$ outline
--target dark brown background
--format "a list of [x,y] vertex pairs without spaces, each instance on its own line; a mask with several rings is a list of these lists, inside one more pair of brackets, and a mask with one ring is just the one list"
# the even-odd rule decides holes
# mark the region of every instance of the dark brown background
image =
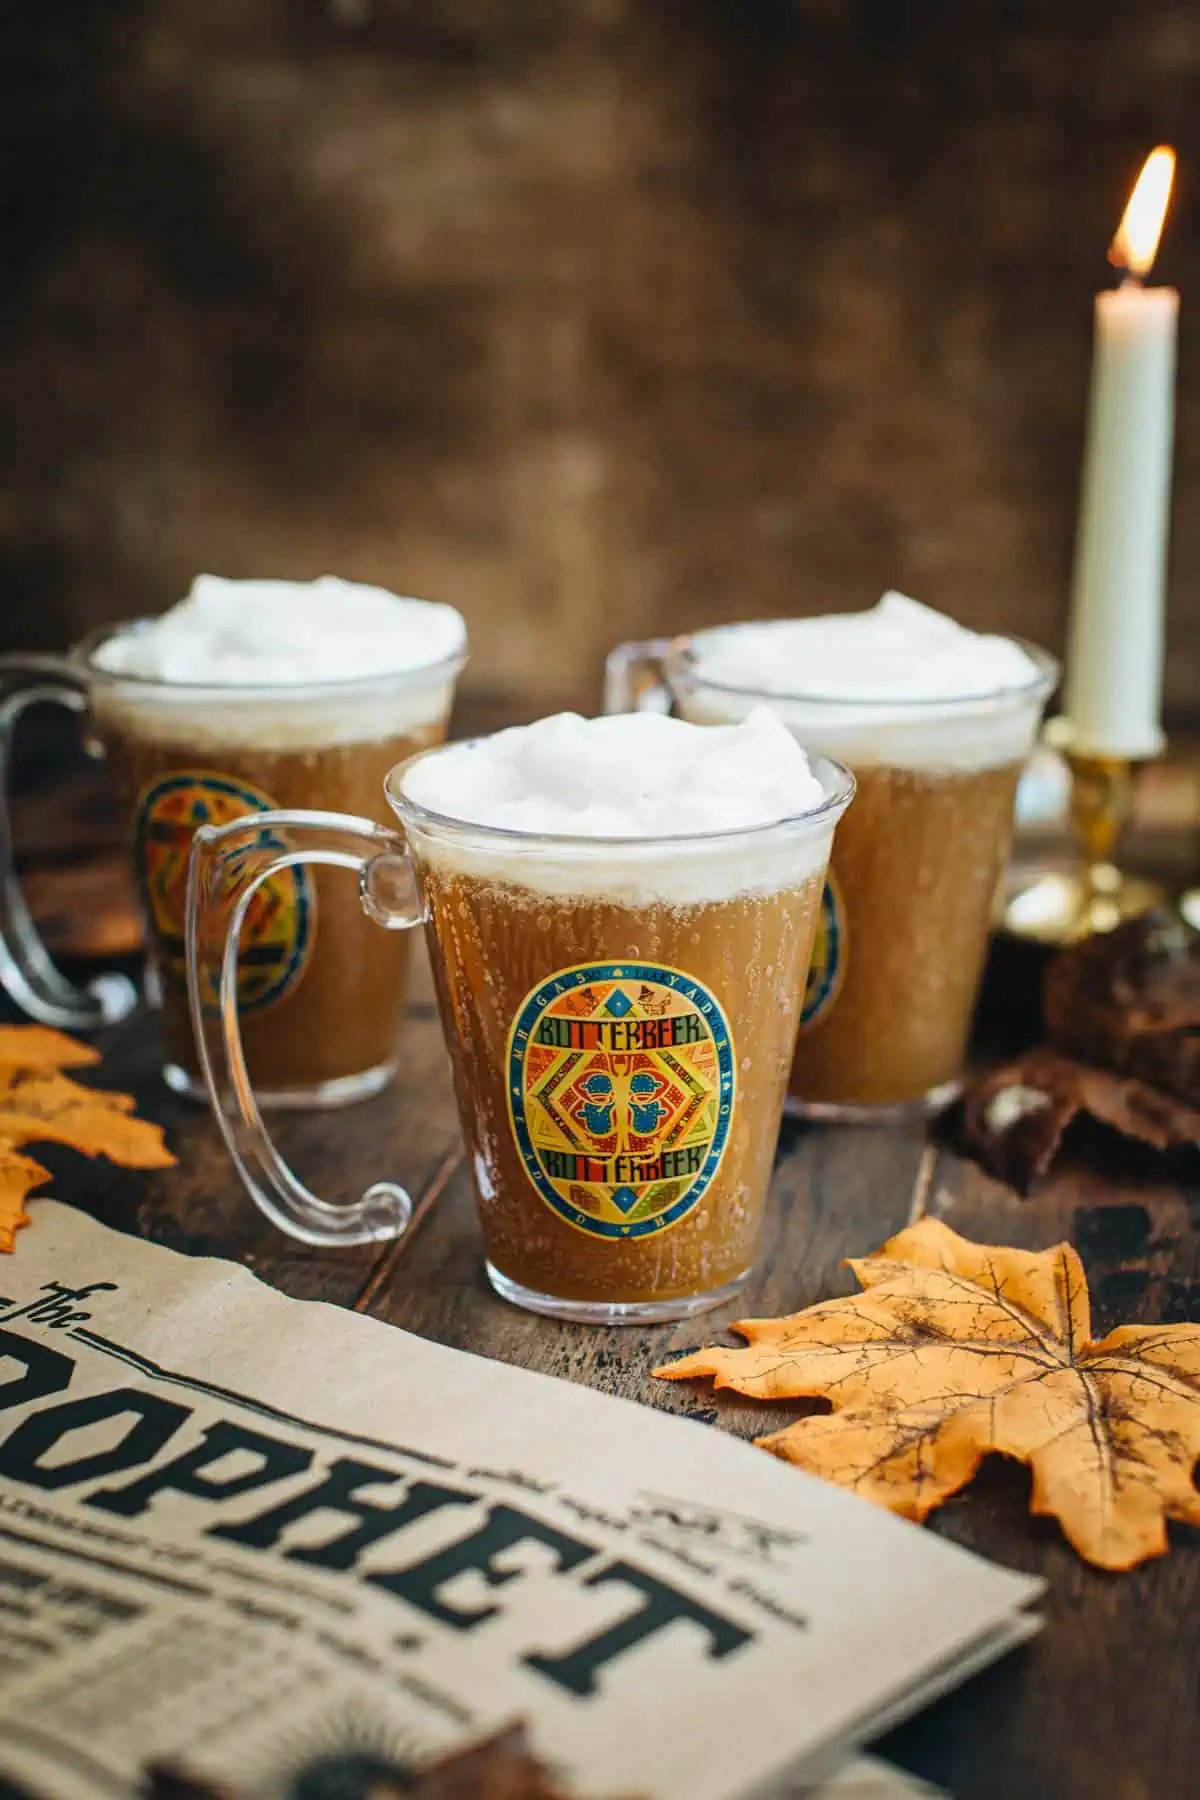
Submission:
[[231,574],[335,572],[454,600],[470,618],[475,694],[524,708],[594,700],[601,652],[616,637],[730,617],[864,604],[892,582],[967,619],[1061,643],[1086,383],[1091,292],[1106,278],[1104,251],[1141,156],[1159,138],[1178,142],[1183,170],[1159,273],[1185,290],[1168,692],[1176,716],[1200,694],[1200,249],[1193,174],[1200,149],[1200,11],[1181,0],[1063,0],[981,6],[930,0],[36,0],[0,25],[5,273],[0,289],[0,575],[5,646],[61,646],[88,624],[168,604],[200,567]]

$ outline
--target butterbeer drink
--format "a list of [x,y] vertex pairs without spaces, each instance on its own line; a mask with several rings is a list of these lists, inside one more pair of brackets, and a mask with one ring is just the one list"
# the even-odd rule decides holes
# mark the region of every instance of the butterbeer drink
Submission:
[[843,759],[854,771],[858,795],[837,839],[821,915],[790,1086],[789,1108],[818,1117],[883,1117],[941,1107],[956,1093],[986,950],[990,912],[1010,841],[1016,785],[1057,672],[1051,658],[1010,638],[978,635],[898,594],[888,594],[872,612],[717,629],[682,642],[667,657],[666,676],[681,712],[691,720],[726,724],[766,701],[802,743]]
[[[443,738],[456,675],[466,655],[463,621],[453,609],[327,578],[314,583],[229,582],[206,576],[164,617],[103,634],[87,653],[93,723],[129,818],[154,976],[163,1007],[168,1081],[187,1092],[198,1084],[185,984],[183,928],[189,851],[195,827],[285,808],[333,810],[380,820],[387,817],[382,782],[393,765]],[[407,957],[407,937],[364,930],[354,878],[340,869],[296,867],[271,878],[254,894],[241,934],[238,999],[249,1071],[264,1103],[334,1104],[378,1090],[394,1072]]]
[[720,1303],[746,1280],[754,1258],[833,830],[853,788],[844,770],[820,757],[810,761],[778,720],[762,709],[731,728],[711,730],[648,714],[585,721],[569,714],[425,756],[394,775],[388,789],[416,864],[444,1027],[476,1190],[490,1278],[501,1295],[545,1313],[583,1320],[664,1319]]

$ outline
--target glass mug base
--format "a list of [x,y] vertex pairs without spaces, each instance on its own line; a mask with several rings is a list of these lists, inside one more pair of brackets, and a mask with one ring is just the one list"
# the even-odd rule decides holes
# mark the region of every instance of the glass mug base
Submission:
[[960,1077],[933,1087],[923,1095],[904,1101],[871,1103],[808,1100],[789,1093],[784,1102],[784,1116],[796,1120],[837,1124],[889,1125],[932,1117],[946,1109],[960,1096],[964,1084]]
[[[305,1087],[285,1089],[255,1089],[255,1095],[260,1108],[278,1111],[295,1110],[334,1110],[358,1103],[381,1093],[394,1080],[400,1062],[397,1055],[363,1071]],[[163,1079],[172,1092],[197,1103],[208,1104],[209,1094],[203,1079],[193,1075],[179,1065],[168,1061],[162,1066]]]
[[681,1320],[715,1309],[738,1295],[750,1280],[753,1270],[749,1268],[720,1287],[689,1295],[636,1301],[588,1300],[549,1295],[530,1288],[506,1276],[489,1259],[485,1265],[492,1288],[501,1298],[525,1310],[562,1321],[593,1325],[644,1325]]

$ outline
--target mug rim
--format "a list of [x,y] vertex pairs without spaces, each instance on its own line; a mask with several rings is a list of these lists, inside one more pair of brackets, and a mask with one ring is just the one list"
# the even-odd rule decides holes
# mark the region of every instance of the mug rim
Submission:
[[925,716],[943,717],[950,713],[975,708],[984,709],[1048,699],[1062,677],[1060,660],[1034,643],[1016,634],[991,634],[1022,649],[1034,666],[1030,680],[977,693],[919,698],[899,694],[845,697],[803,689],[769,690],[720,681],[703,675],[698,666],[698,646],[705,640],[744,629],[786,625],[800,621],[788,618],[735,621],[674,637],[662,660],[668,683],[682,667],[695,686],[751,703],[777,706],[798,704],[835,711],[848,711],[865,720],[873,712],[886,711],[893,715],[902,708],[912,721]]
[[469,645],[465,633],[461,646],[450,655],[403,670],[374,672],[368,675],[284,683],[179,682],[137,673],[107,669],[93,660],[100,645],[121,634],[140,633],[158,622],[156,616],[142,616],[99,627],[78,640],[68,652],[68,661],[83,669],[89,680],[107,684],[133,687],[147,693],[203,699],[209,702],[268,704],[338,696],[344,698],[390,686],[428,685],[434,680],[449,681],[458,675],[469,659]]
[[634,836],[607,836],[529,831],[471,821],[424,806],[403,794],[402,781],[409,769],[418,762],[453,749],[473,749],[489,741],[494,733],[425,748],[391,767],[383,782],[385,797],[403,825],[461,836],[482,837],[499,845],[547,847],[556,852],[637,854],[665,849],[676,851],[738,845],[782,831],[803,828],[806,835],[836,824],[853,799],[857,787],[855,776],[845,763],[820,751],[805,750],[811,770],[822,785],[821,803],[775,820],[715,831]]

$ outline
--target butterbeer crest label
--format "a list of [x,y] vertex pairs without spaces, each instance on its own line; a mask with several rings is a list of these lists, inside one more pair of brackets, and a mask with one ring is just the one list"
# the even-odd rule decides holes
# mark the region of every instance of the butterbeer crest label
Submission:
[[647,1238],[673,1228],[694,1211],[721,1165],[736,1099],[736,1065],[732,1035],[721,1006],[707,987],[681,971],[646,962],[580,964],[557,972],[530,990],[513,1021],[508,1042],[508,1104],[513,1133],[527,1172],[542,1198],[560,1218],[584,1233],[610,1240]]
[[832,867],[827,873],[819,910],[813,952],[801,1011],[800,1030],[814,1026],[833,1006],[844,978],[847,958],[847,936],[844,904]]
[[[189,857],[193,834],[200,825],[220,825],[247,814],[275,810],[276,803],[264,792],[246,783],[206,771],[184,771],[161,777],[142,791],[136,814],[136,849],[146,911],[155,936],[159,963],[165,980],[181,989],[186,986],[184,934]],[[294,867],[261,884],[250,903],[240,939],[238,998],[241,1012],[260,1011],[280,1000],[301,979],[311,955],[315,934],[315,897],[308,871]],[[235,897],[257,851],[286,848],[278,834],[265,829],[226,865],[224,887],[228,901]],[[215,969],[207,1002],[215,1007]]]

